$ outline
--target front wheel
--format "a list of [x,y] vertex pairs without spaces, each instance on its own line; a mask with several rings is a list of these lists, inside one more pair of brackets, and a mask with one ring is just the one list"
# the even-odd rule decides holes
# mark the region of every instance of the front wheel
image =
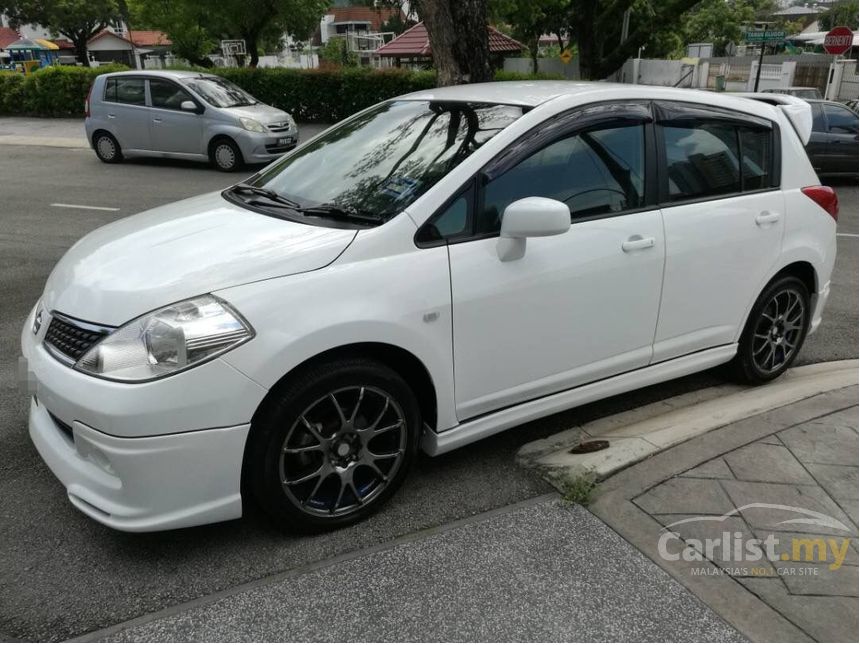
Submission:
[[793,276],[786,276],[771,283],[760,295],[753,307],[740,340],[737,354],[731,365],[736,378],[744,383],[761,384],[775,379],[791,366],[799,353],[805,339],[809,324],[811,313],[809,292],[803,282]]
[[243,164],[243,158],[240,150],[236,143],[224,137],[213,142],[210,147],[210,161],[217,170],[224,172],[232,172],[241,168]]
[[403,379],[387,366],[369,360],[350,359],[320,365],[296,377],[264,407],[255,419],[246,457],[246,468],[256,499],[267,513],[285,527],[308,531],[332,529],[360,520],[377,510],[402,484],[417,451],[421,425],[420,411],[414,395]]

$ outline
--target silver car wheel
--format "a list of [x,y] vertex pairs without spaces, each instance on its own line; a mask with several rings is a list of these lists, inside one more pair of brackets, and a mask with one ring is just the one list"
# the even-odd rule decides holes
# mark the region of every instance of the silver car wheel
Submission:
[[113,160],[116,155],[116,146],[111,137],[104,135],[98,138],[96,145],[99,155],[106,160]]
[[224,169],[230,169],[234,167],[236,163],[236,155],[233,149],[229,144],[221,143],[216,146],[214,152],[214,157],[217,165]]
[[403,462],[407,445],[407,424],[402,409],[391,395],[378,388],[367,386],[354,386],[333,391],[308,406],[290,428],[282,445],[279,463],[279,474],[284,493],[294,505],[309,514],[328,518],[347,515],[365,506],[382,493],[399,470]]

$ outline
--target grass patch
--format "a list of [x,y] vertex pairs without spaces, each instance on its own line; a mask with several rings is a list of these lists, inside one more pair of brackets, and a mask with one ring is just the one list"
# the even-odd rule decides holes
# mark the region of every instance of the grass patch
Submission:
[[583,506],[587,506],[592,502],[597,486],[597,475],[591,470],[578,475],[572,475],[566,472],[557,472],[551,473],[548,477],[551,484],[560,492],[565,503],[570,504],[579,504]]

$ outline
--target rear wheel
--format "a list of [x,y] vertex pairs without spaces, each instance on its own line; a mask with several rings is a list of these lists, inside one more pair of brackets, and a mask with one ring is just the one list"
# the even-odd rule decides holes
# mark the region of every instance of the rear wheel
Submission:
[[786,276],[771,283],[761,294],[753,307],[740,340],[737,354],[732,364],[734,375],[743,382],[754,384],[764,383],[775,379],[791,366],[800,351],[806,336],[811,314],[809,293],[803,282],[792,276]]
[[120,145],[114,136],[105,131],[99,131],[93,137],[93,146],[98,158],[105,163],[118,163],[122,161],[123,157]]
[[243,160],[241,152],[235,142],[227,138],[223,138],[214,140],[210,146],[210,160],[216,169],[225,172],[232,172],[241,168],[243,164]]
[[361,358],[320,365],[296,377],[255,418],[246,459],[246,470],[256,498],[266,512],[285,527],[303,530],[324,530],[346,525],[364,518],[380,507],[402,484],[417,451],[421,423],[419,407],[412,391],[399,375],[385,365]]

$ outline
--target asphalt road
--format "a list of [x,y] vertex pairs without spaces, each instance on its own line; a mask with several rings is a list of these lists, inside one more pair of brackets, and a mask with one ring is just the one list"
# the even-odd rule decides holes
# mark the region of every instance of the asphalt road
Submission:
[[[541,494],[549,487],[534,475],[515,467],[513,456],[521,444],[589,420],[718,382],[719,373],[710,372],[634,392],[531,423],[445,456],[420,459],[413,476],[383,511],[360,525],[317,537],[299,537],[274,530],[264,519],[255,517],[211,526],[157,534],[133,535],[114,532],[90,521],[70,506],[60,485],[42,463],[27,437],[26,398],[17,391],[16,367],[21,323],[40,293],[48,273],[67,248],[88,231],[116,219],[155,206],[225,186],[240,178],[215,172],[204,166],[144,160],[110,167],[100,163],[90,151],[84,149],[1,146],[0,155],[0,407],[0,636],[32,640],[56,640],[71,637],[248,581],[372,545]],[[809,339],[801,357],[802,363],[856,357],[858,340],[858,191],[855,183],[838,187],[842,206],[838,260],[827,315],[819,333]],[[101,211],[54,207],[55,203],[100,206],[119,210]]]

